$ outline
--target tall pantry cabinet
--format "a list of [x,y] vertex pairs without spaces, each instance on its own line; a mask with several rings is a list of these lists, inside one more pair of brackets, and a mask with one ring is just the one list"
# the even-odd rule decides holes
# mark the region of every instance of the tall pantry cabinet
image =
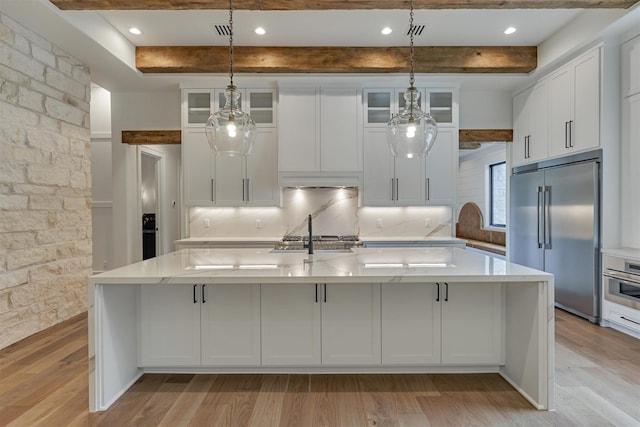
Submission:
[[640,222],[638,218],[640,214],[640,192],[637,187],[640,177],[640,34],[623,44],[621,48],[622,78],[622,123],[621,160],[621,231],[621,242],[623,247],[640,248]]

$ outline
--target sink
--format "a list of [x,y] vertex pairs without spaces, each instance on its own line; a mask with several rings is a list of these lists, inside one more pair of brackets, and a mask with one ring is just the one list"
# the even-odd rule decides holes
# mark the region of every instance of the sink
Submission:
[[[314,251],[316,254],[319,253],[353,253],[352,249],[323,249],[315,248]],[[304,253],[308,253],[308,249],[279,249],[275,248],[270,251],[270,253],[294,253],[299,254]]]

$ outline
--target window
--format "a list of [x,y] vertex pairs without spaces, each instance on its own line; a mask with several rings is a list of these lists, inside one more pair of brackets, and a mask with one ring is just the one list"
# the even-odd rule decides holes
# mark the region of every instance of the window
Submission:
[[490,225],[496,227],[506,227],[506,162],[489,165],[490,177]]

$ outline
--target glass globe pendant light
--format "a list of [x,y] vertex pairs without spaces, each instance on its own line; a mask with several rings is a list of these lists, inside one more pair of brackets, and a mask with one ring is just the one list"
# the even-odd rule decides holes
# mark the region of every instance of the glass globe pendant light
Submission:
[[437,123],[430,114],[422,111],[418,105],[420,92],[414,87],[414,51],[413,46],[414,42],[413,23],[414,14],[413,9],[413,0],[411,0],[410,5],[410,86],[404,94],[405,108],[401,113],[393,115],[387,125],[387,138],[390,149],[394,156],[404,158],[424,157],[433,146],[437,135]]
[[238,156],[246,156],[250,154],[254,144],[256,135],[256,126],[254,121],[249,115],[240,109],[240,94],[233,82],[233,9],[232,0],[229,0],[229,24],[230,28],[229,43],[229,72],[230,82],[225,91],[225,106],[211,115],[206,123],[205,130],[208,142],[217,155]]

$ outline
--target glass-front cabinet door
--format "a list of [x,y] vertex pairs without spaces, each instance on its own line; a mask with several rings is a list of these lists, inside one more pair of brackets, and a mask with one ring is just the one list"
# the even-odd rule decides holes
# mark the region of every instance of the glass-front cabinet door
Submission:
[[394,98],[395,90],[393,89],[381,88],[379,89],[365,89],[363,94],[364,106],[364,127],[385,127],[394,112]]
[[185,107],[183,110],[183,124],[186,126],[203,126],[207,121],[212,112],[213,91],[197,90],[185,90],[183,93],[183,103]]
[[[276,101],[276,95],[274,89],[240,89],[240,107],[244,112],[249,114],[253,119],[257,127],[276,127],[276,111],[275,107]],[[226,101],[225,94],[225,89],[216,89],[216,110],[223,108]]]

